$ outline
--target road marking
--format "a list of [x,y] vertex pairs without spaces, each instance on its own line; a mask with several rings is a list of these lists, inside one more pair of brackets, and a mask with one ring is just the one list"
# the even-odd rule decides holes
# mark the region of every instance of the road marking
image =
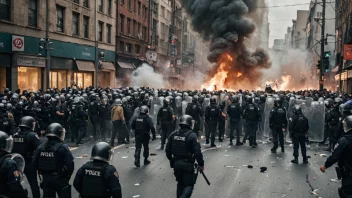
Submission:
[[72,151],[78,149],[80,147],[70,147],[69,150]]
[[211,147],[213,148],[208,148],[201,151],[202,153],[206,151],[211,150],[218,149],[215,147]]
[[126,145],[124,144],[117,146],[113,148],[114,150],[122,147]]

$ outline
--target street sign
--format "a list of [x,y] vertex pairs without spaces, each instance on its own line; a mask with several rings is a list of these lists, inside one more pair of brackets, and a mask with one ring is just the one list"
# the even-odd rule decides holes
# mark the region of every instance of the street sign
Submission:
[[23,37],[12,35],[12,51],[24,51],[24,37]]
[[177,65],[181,65],[182,63],[182,61],[181,60],[177,60]]

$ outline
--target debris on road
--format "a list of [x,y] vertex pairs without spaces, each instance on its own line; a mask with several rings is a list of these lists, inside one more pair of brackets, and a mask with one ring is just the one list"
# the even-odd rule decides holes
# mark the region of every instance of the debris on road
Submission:
[[137,183],[133,185],[138,186],[141,184]]
[[140,195],[134,195],[133,198],[141,197],[140,196]]
[[156,156],[158,154],[154,153],[151,153],[150,156]]
[[246,166],[250,169],[253,169],[253,166],[251,165]]
[[267,171],[267,167],[260,167],[260,171],[261,173],[265,173]]
[[224,155],[225,157],[229,157],[231,155]]
[[235,166],[231,165],[224,165],[224,167],[229,168],[235,168]]
[[325,154],[320,154],[320,157],[327,157],[327,155]]
[[127,156],[123,156],[120,158],[126,159],[129,157]]
[[338,178],[333,178],[335,179],[330,179],[331,182],[333,182],[337,183],[341,180],[338,180]]

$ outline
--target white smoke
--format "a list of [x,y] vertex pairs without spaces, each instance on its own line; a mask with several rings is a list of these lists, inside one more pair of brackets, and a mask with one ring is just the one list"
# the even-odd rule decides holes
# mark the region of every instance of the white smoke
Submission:
[[142,64],[142,65],[132,72],[130,79],[130,86],[135,87],[145,87],[158,88],[156,89],[162,88],[164,88],[168,85],[164,82],[163,77],[161,74],[155,73],[154,69],[149,65],[145,63]]

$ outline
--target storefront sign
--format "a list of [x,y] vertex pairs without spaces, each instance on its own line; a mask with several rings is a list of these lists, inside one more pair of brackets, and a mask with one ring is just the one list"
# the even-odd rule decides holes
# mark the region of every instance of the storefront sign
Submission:
[[345,44],[344,47],[344,60],[352,60],[352,45],[350,44]]
[[24,66],[37,67],[45,67],[45,59],[40,57],[29,56],[19,55],[17,60],[17,64],[20,66]]
[[24,37],[23,37],[12,35],[12,51],[24,51]]
[[4,43],[2,42],[0,42],[0,48],[4,48]]

